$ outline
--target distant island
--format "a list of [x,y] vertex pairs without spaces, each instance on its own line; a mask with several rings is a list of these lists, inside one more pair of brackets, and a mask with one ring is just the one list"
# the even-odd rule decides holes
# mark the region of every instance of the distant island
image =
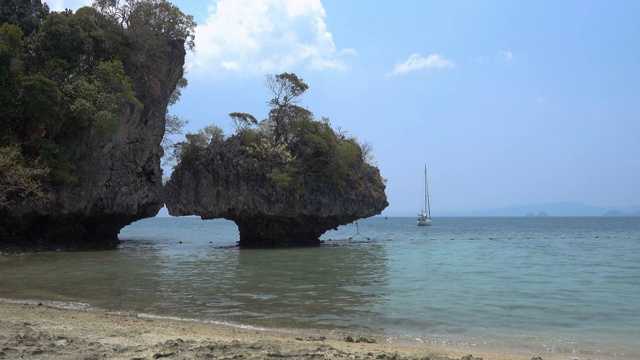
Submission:
[[[458,211],[444,211],[432,210],[434,217],[507,217],[538,216],[563,217],[581,216],[596,217],[602,216],[611,217],[640,217],[640,205],[610,207],[589,205],[577,202],[557,202],[553,203],[529,204],[521,204],[508,206],[500,208],[468,210]],[[394,216],[413,216],[413,213],[383,213],[383,215]]]
[[537,214],[539,215],[535,215],[535,214],[531,212],[526,214],[525,216],[528,217],[548,217],[548,215],[543,211],[542,211]]
[[616,210],[611,210],[606,212],[601,216],[608,217],[640,217],[640,211],[637,211],[632,213],[628,213]]

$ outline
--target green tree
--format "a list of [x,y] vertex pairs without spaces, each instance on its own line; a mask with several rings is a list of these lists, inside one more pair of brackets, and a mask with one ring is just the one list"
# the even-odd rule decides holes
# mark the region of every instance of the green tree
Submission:
[[163,89],[159,88],[166,75],[164,68],[157,66],[162,63],[161,59],[166,58],[175,43],[182,43],[189,50],[193,50],[195,46],[195,30],[196,24],[191,15],[186,15],[176,6],[165,0],[94,0],[93,7],[106,17],[119,24],[125,29],[128,45],[127,58],[124,65],[133,76],[138,95],[146,94],[152,98],[159,96]]
[[96,9],[91,7],[83,7],[78,9],[75,15],[79,25],[84,33],[85,45],[84,67],[91,67],[96,61],[107,61],[116,58],[124,62],[129,52],[126,30],[103,14]]
[[[267,118],[259,122],[251,114],[236,112],[229,114],[236,129],[236,134],[225,141],[233,141],[235,146],[244,147],[243,155],[252,158],[252,161],[261,161],[267,169],[266,178],[274,186],[284,190],[297,191],[303,185],[318,190],[343,187],[354,173],[372,160],[370,143],[360,144],[356,139],[343,132],[334,131],[327,117],[316,121],[312,112],[297,105],[302,94],[308,89],[308,85],[294,74],[284,73],[277,75],[267,75],[265,84],[273,97],[268,103],[271,108]],[[180,143],[174,154],[181,164],[188,163],[202,156],[210,156],[205,150],[209,140],[201,134],[188,134],[186,142]]]
[[15,199],[28,197],[38,201],[46,201],[51,199],[53,195],[42,185],[44,180],[48,174],[49,169],[37,163],[30,162],[25,159],[17,146],[9,146],[5,147],[0,147],[0,207],[11,204]]
[[130,29],[131,33],[143,36],[140,40],[142,43],[150,41],[154,42],[153,38],[160,34],[163,41],[173,41],[175,40],[184,41],[186,46],[189,50],[193,50],[195,46],[195,30],[196,24],[191,15],[186,15],[176,6],[165,0],[94,0],[92,6],[103,14],[119,24],[125,28]]
[[98,62],[90,74],[77,77],[63,86],[66,108],[65,116],[58,124],[75,133],[84,128],[92,128],[92,135],[113,133],[117,128],[118,118],[123,107],[130,105],[142,108],[143,104],[136,98],[131,78],[125,72],[122,62],[118,60]]
[[[162,160],[163,166],[175,166],[176,158],[173,153],[175,144],[173,140],[169,137],[172,135],[177,135],[182,134],[183,128],[188,124],[188,120],[169,113],[169,107],[168,107],[165,116],[165,133],[162,140],[162,145],[165,155]],[[179,81],[169,99],[168,106],[171,106],[177,103],[182,95],[181,90],[188,85],[187,79],[183,77]]]
[[[46,178],[49,184],[67,183],[75,179],[75,167],[71,159],[77,146],[85,136],[105,136],[113,133],[117,128],[119,118],[125,109],[132,106],[140,108],[144,102],[153,102],[168,95],[161,85],[166,79],[165,59],[180,46],[192,50],[194,46],[195,21],[166,0],[96,0],[93,7],[83,7],[74,13],[70,10],[50,13],[48,7],[39,0],[1,0],[0,6],[0,146],[12,149],[10,160],[14,163],[34,164],[40,163],[48,169],[45,175],[31,178],[37,180]],[[180,132],[186,121],[166,113],[167,134]],[[179,100],[181,90],[187,85],[186,79],[182,79],[169,99],[170,106]],[[20,159],[13,156],[14,149],[20,152]]]
[[19,55],[22,44],[23,31],[17,26],[5,22],[0,28],[0,145],[8,141],[6,138],[19,123],[19,113],[17,101],[15,95],[17,91],[19,70]]
[[23,32],[18,26],[7,23],[4,23],[0,28],[0,51],[9,55],[12,57],[16,57],[19,55],[20,47],[22,46],[22,42]]
[[29,35],[38,29],[49,13],[49,9],[47,4],[42,4],[41,0],[2,0],[0,3],[0,24],[8,23],[19,26],[25,35]]
[[188,83],[187,79],[183,77],[178,82],[175,89],[170,96],[169,99],[167,110],[165,117],[165,137],[162,139],[164,144],[166,141],[166,146],[163,145],[166,151],[172,144],[166,135],[173,135],[182,134],[182,129],[188,124],[188,120],[177,116],[169,114],[169,107],[175,105],[179,100],[182,94],[182,89],[187,87]]
[[268,124],[272,127],[274,141],[276,144],[283,141],[286,142],[290,125],[296,118],[303,116],[309,116],[310,112],[296,105],[299,101],[301,96],[309,87],[304,81],[292,73],[284,73],[277,75],[267,75],[265,85],[273,97],[268,103],[271,108],[268,119]]
[[236,132],[241,132],[249,128],[253,125],[257,125],[258,123],[257,119],[253,115],[246,113],[234,112],[229,114],[236,130]]
[[27,42],[28,52],[25,58],[27,70],[31,72],[38,72],[59,83],[64,82],[82,71],[82,60],[86,53],[86,47],[84,33],[75,15],[70,12],[53,12],[47,17],[39,31]]
[[222,142],[225,138],[223,130],[219,127],[215,125],[211,125],[203,128],[196,133],[187,133],[184,140],[173,145],[173,149],[167,161],[175,166],[182,164],[186,165],[205,156],[207,146],[213,142]]
[[55,136],[58,128],[57,123],[60,115],[61,99],[60,91],[56,83],[43,75],[36,73],[37,74],[25,76],[22,80],[18,95],[18,100],[21,106],[22,123],[20,128],[16,129],[21,138],[28,143],[32,143],[39,139],[44,137],[51,138]]

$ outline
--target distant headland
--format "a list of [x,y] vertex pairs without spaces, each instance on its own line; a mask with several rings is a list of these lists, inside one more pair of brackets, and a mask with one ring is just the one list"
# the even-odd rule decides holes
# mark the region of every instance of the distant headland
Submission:
[[[600,216],[615,217],[640,217],[640,205],[615,207],[595,206],[577,202],[555,202],[553,203],[529,204],[521,204],[508,206],[499,208],[456,211],[437,211],[437,209],[432,211],[434,217],[490,217],[494,216],[501,217],[522,217],[526,216],[545,217],[579,216],[596,217]],[[391,216],[413,216],[413,213],[393,213],[389,212],[382,215]]]

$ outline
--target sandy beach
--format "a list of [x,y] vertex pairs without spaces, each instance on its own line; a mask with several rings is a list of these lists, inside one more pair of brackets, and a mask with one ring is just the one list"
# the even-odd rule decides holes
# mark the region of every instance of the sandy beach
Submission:
[[[536,356],[510,354],[506,351],[486,354],[458,350],[405,346],[400,346],[373,339],[342,337],[334,338],[318,335],[259,330],[193,321],[157,319],[128,314],[68,309],[35,302],[5,301],[0,303],[0,359],[207,359],[264,359],[275,358],[296,359],[421,359],[442,360],[459,359],[468,360],[487,359],[506,360],[541,359]],[[553,359],[545,356],[545,360]]]

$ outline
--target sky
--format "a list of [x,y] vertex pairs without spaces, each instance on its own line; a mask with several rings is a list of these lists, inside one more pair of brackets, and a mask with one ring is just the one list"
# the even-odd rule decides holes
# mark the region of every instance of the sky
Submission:
[[[373,154],[384,179],[389,205],[382,215],[415,214],[423,208],[423,171],[427,165],[432,215],[442,212],[500,208],[516,204],[538,204],[554,202],[579,202],[595,206],[622,207],[640,205],[640,20],[640,2],[633,0],[518,0],[462,0],[456,1],[400,0],[176,0],[172,2],[197,22],[195,52],[187,54],[186,66],[189,85],[169,112],[190,121],[185,130],[191,133],[213,123],[232,133],[231,112],[247,112],[259,119],[267,117],[269,94],[264,84],[266,75],[293,71],[310,86],[300,102],[319,118],[328,116],[334,129],[340,129],[373,146]],[[75,9],[92,1],[56,0],[47,2],[52,10]]]

